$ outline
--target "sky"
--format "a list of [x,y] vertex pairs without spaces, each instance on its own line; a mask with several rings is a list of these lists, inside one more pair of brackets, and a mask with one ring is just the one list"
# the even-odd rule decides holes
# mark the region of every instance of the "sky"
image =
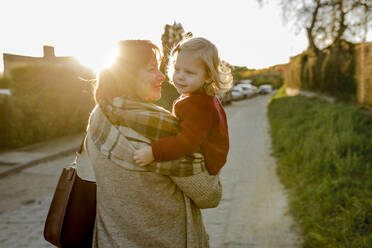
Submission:
[[[165,24],[181,23],[186,32],[192,32],[196,36],[207,38],[217,46],[222,59],[233,65],[246,66],[251,69],[258,69],[288,62],[290,57],[300,53],[308,47],[305,32],[296,33],[290,25],[283,25],[280,7],[276,4],[279,0],[272,0],[261,8],[256,0],[231,0],[227,1],[211,0],[148,0],[117,0],[90,1],[80,0],[1,0],[0,5],[1,12],[0,49],[1,56],[0,71],[3,71],[3,64],[2,53],[8,53],[29,56],[39,57],[43,56],[43,45],[55,46],[55,56],[74,56],[84,65],[96,70],[107,65],[114,56],[116,45],[119,40],[132,39],[149,39],[161,48],[161,38]],[[368,41],[372,39],[370,31]]]

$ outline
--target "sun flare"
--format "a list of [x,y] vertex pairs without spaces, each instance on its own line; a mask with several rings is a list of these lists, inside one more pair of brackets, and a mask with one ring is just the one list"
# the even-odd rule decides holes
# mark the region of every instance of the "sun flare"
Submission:
[[106,51],[105,53],[103,50],[100,52],[96,52],[96,54],[89,54],[91,53],[85,54],[80,54],[76,56],[79,62],[83,65],[89,68],[94,72],[98,72],[103,69],[110,67],[114,63],[118,53],[118,49],[117,47],[113,47],[104,51]]

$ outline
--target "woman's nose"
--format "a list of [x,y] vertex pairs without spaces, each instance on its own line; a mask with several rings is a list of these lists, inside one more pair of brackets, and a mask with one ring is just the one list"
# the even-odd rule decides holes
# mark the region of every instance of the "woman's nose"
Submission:
[[159,70],[158,69],[157,78],[158,80],[162,82],[165,80],[165,75]]

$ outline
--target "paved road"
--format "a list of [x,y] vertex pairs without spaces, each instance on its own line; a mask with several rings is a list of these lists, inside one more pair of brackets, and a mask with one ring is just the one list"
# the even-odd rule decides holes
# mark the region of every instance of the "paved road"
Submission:
[[[43,239],[43,233],[44,223],[56,184],[63,167],[71,163],[75,158],[74,154],[67,156],[48,162],[43,163],[26,169],[19,173],[0,179],[0,248],[25,248],[54,247]],[[85,178],[92,179],[92,174],[84,155],[80,160],[82,166],[78,167],[79,174]]]
[[[236,102],[226,108],[228,118],[231,141],[231,148],[228,161],[221,173],[221,178],[223,186],[223,198],[219,206],[214,209],[203,210],[204,221],[211,240],[211,248],[236,248],[241,247],[282,248],[300,247],[301,239],[297,234],[292,218],[286,214],[287,206],[287,199],[282,187],[275,173],[275,161],[270,155],[270,138],[268,134],[268,125],[266,117],[266,103],[271,96],[267,95]],[[62,168],[73,160],[73,154],[26,169],[19,173],[0,179],[0,247],[15,248],[22,247],[53,247],[44,240],[42,233],[44,222],[55,186]],[[88,178],[92,177],[89,166],[81,166],[78,174]],[[83,156],[82,165],[86,164]]]
[[276,164],[274,158],[270,156],[271,150],[271,142],[269,134],[269,126],[266,113],[266,105],[271,95],[265,95],[234,103],[226,108],[229,122],[229,130],[231,146],[227,163],[223,169],[221,175],[223,187],[223,198],[219,206],[215,209],[203,210],[206,227],[211,239],[210,243],[212,248],[244,248],[248,247],[267,248],[290,248],[301,247],[301,239],[297,233],[298,229],[292,219],[287,213],[287,199],[283,188],[276,174]]

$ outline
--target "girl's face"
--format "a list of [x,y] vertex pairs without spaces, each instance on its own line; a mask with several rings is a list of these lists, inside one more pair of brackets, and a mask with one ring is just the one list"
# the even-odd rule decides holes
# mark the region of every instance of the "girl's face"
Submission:
[[145,67],[140,69],[138,73],[136,88],[136,94],[142,101],[149,102],[153,102],[159,100],[161,96],[161,83],[165,80],[165,76],[159,71],[157,59],[156,61],[155,56]]
[[186,51],[182,51],[177,54],[176,62],[174,67],[173,82],[177,90],[180,94],[200,92],[203,92],[203,87],[206,82],[209,78],[204,65],[200,58],[195,57],[192,53]]

